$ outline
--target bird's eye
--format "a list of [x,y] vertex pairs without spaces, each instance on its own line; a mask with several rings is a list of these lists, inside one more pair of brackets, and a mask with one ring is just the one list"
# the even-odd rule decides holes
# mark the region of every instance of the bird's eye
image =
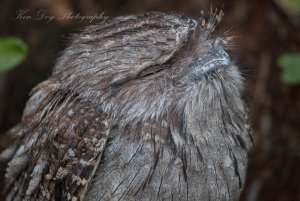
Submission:
[[162,71],[164,71],[162,70],[168,66],[160,65],[154,65],[156,66],[152,66],[145,69],[140,73],[138,77],[141,78],[146,77],[157,74],[158,73]]

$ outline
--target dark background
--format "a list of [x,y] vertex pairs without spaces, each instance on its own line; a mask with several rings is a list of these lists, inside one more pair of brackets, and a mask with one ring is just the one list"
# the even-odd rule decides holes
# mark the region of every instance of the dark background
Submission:
[[[221,1],[213,0],[166,0],[162,1],[154,0],[111,0],[107,1],[83,0],[74,1],[68,0],[0,0],[0,36],[16,36],[21,38],[27,43],[29,50],[26,60],[17,68],[6,73],[0,75],[0,150],[9,145],[10,141],[4,134],[8,129],[19,121],[30,91],[35,85],[49,76],[56,59],[67,44],[69,34],[77,32],[90,23],[86,20],[82,22],[74,20],[57,20],[58,17],[69,11],[83,15],[103,14],[110,18],[120,15],[133,14],[148,11],[177,11],[196,18],[202,9],[209,11],[211,6],[224,9],[225,15],[224,19],[221,25],[223,31],[229,31],[235,38],[231,53],[246,79],[245,98],[249,106],[254,130],[255,146],[250,156],[250,164],[248,170],[247,184],[244,190],[241,200],[250,201],[300,201],[300,85],[286,85],[280,80],[281,70],[276,63],[279,55],[286,52],[300,52],[300,20],[298,15],[287,9],[275,0],[225,0]],[[48,23],[44,20],[26,20],[16,19],[18,10],[29,10],[29,14],[33,16],[41,9],[45,10],[49,16],[54,15],[56,19]]]

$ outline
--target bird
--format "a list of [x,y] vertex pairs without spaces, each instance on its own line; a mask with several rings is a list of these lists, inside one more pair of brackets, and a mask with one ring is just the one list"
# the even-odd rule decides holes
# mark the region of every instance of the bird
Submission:
[[0,154],[0,161],[6,165],[5,177],[1,197],[7,201],[60,200],[64,201],[141,200],[158,200],[237,201],[245,184],[248,155],[253,143],[247,107],[243,99],[244,79],[238,67],[228,54],[232,37],[220,33],[216,34],[215,28],[222,20],[224,13],[216,8],[208,12],[200,11],[200,18],[194,19],[180,13],[149,12],[112,18],[104,22],[88,26],[78,33],[71,36],[70,42],[57,61],[50,77],[33,88],[25,107],[21,121],[6,133],[13,138],[13,143]]

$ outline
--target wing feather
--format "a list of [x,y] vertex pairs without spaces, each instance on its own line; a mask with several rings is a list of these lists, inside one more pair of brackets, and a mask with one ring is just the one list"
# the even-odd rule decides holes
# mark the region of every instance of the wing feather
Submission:
[[[86,188],[94,174],[97,167],[101,159],[101,154],[105,148],[107,139],[109,134],[109,122],[106,114],[102,112],[101,108],[93,106],[89,102],[80,99],[74,94],[59,90],[55,90],[55,86],[48,83],[38,86],[26,107],[21,125],[26,131],[23,138],[18,141],[19,145],[8,165],[6,176],[6,182],[5,190],[6,200],[82,200],[85,194]],[[31,104],[39,103],[35,107]],[[52,91],[48,88],[52,86]],[[38,96],[40,101],[36,101]]]

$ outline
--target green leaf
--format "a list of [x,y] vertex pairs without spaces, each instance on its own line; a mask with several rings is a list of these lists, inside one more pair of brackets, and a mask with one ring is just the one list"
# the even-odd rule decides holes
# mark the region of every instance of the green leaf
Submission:
[[293,6],[295,10],[296,9],[299,13],[300,9],[300,0],[287,0],[287,1],[292,8]]
[[294,18],[294,17],[297,18],[297,17],[300,13],[300,0],[274,0],[274,1],[277,5],[278,6],[282,9],[285,13],[286,14],[291,17]]
[[0,37],[0,73],[4,72],[11,69],[15,67],[22,62],[25,58],[27,54],[27,46],[21,39],[14,37]]
[[300,53],[285,53],[287,54],[283,54],[279,57],[278,62],[279,66],[283,69],[281,78],[284,83],[292,85],[293,84],[299,84],[300,82]]

